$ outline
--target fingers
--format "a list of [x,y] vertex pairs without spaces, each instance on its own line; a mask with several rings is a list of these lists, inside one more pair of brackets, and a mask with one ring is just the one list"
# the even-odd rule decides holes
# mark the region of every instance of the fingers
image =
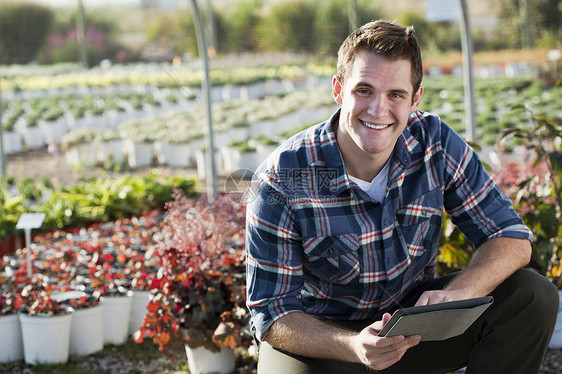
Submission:
[[448,302],[458,300],[466,299],[468,296],[464,293],[460,291],[448,290],[433,290],[431,291],[427,291],[422,294],[415,305],[416,306],[420,306]]
[[384,325],[390,320],[391,316],[389,313],[385,313],[380,321],[378,321],[369,326],[359,334],[361,350],[360,357],[364,357],[360,360],[368,366],[376,370],[382,370],[392,365],[400,360],[408,349],[418,344],[421,340],[421,336],[418,335],[406,337],[402,336],[386,337],[381,337],[377,336]]
[[449,292],[440,290],[435,291],[427,291],[422,294],[415,305],[416,306],[420,306],[434,304],[441,303],[454,300],[451,296]]
[[421,338],[418,334],[417,336],[403,337],[404,336],[388,338],[382,338],[378,340],[372,350],[367,354],[368,362],[370,363],[367,365],[376,370],[381,370],[386,369],[400,360],[408,349],[420,343]]

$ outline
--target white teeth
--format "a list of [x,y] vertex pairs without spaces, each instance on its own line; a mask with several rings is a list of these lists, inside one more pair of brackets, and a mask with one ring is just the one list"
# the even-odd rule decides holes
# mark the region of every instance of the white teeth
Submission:
[[363,121],[361,121],[364,125],[371,129],[380,130],[385,128],[391,125],[388,124],[379,126]]

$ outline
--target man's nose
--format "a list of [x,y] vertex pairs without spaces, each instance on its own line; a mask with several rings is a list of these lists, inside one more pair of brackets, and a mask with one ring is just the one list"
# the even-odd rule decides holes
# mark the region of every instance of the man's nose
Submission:
[[385,115],[387,113],[388,109],[388,104],[384,96],[379,94],[374,96],[369,105],[368,112],[371,115],[376,118],[377,117],[381,117]]

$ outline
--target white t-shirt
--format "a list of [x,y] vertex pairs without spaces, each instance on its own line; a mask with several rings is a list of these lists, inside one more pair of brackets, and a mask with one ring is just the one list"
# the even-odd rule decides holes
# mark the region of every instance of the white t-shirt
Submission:
[[350,180],[355,183],[372,198],[378,202],[382,202],[385,195],[388,181],[390,158],[383,168],[370,182],[359,179],[350,175],[349,176]]

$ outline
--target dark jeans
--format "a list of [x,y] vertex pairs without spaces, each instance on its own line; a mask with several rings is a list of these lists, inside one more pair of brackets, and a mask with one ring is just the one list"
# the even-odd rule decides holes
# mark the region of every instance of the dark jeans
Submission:
[[[494,302],[478,320],[462,335],[443,341],[422,342],[416,346],[409,349],[399,362],[380,372],[385,374],[398,373],[446,373],[467,366],[466,373],[512,374],[516,373],[529,374],[538,372],[553,331],[558,310],[558,295],[557,290],[548,279],[529,269],[523,269],[518,271],[493,291]],[[258,374],[322,374],[373,373],[376,372],[362,365],[333,360],[317,359],[290,354],[276,349],[263,342],[260,346],[258,366]],[[450,276],[427,281],[414,292],[408,296],[402,306],[412,306],[424,290],[441,289],[453,278]],[[339,325],[359,331],[374,321],[341,321]]]

